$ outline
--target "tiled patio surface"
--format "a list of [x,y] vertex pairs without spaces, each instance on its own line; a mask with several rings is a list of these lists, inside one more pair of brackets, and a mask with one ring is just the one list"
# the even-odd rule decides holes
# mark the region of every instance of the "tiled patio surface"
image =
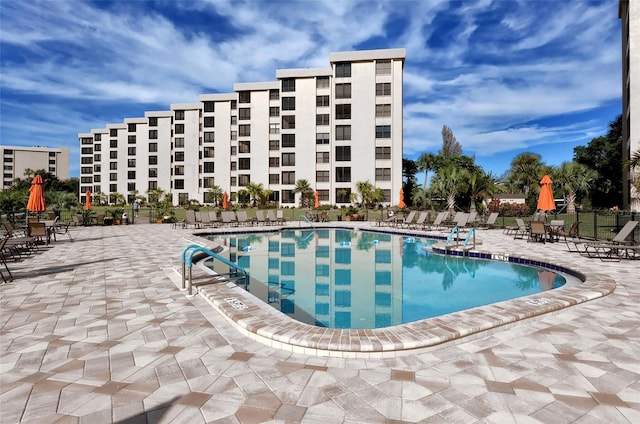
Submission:
[[567,253],[564,243],[536,244],[504,236],[500,230],[479,231],[483,250],[499,253],[526,252],[527,256],[550,260],[597,278],[609,275],[616,283],[615,291],[608,296],[482,333],[471,338],[389,358],[347,358],[310,355],[271,347],[245,336],[200,296],[189,298],[177,288],[174,268],[179,267],[180,254],[193,230],[172,229],[170,225],[140,224],[125,226],[77,228],[73,231],[74,243],[63,237],[44,251],[19,263],[10,263],[16,281],[0,287],[0,423],[202,423],[206,422],[245,423],[269,422],[338,423],[419,422],[450,423],[638,423],[640,417],[640,261],[603,262]]

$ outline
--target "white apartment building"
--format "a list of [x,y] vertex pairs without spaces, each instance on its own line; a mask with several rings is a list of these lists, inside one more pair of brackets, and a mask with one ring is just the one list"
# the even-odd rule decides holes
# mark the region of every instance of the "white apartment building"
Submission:
[[3,164],[3,175],[0,181],[0,191],[10,186],[15,178],[25,178],[25,170],[30,169],[34,171],[39,170],[45,170],[56,176],[59,180],[69,179],[70,165],[70,157],[68,148],[53,148],[36,146],[30,147],[0,145],[0,154]]
[[[623,135],[623,161],[628,161],[633,153],[640,150],[640,1],[619,0],[619,17],[622,22],[622,89],[623,109],[622,113]],[[625,209],[630,208],[636,211],[640,211],[640,194],[634,189],[632,182],[634,178],[640,178],[640,170],[636,168],[635,172],[631,169],[625,169],[623,175],[623,205]]]
[[121,124],[108,124],[106,128],[78,134],[81,147],[81,200],[87,190],[108,194],[116,192],[132,198],[133,191],[143,195],[150,189],[161,189],[171,194],[174,204],[181,204],[193,199],[207,204],[207,192],[215,185],[231,195],[232,200],[250,181],[272,191],[272,200],[283,206],[296,206],[300,195],[292,193],[297,180],[306,179],[319,194],[321,204],[344,205],[350,203],[350,194],[356,192],[356,182],[367,181],[383,191],[386,205],[397,204],[402,181],[403,123],[403,75],[405,48],[331,53],[328,68],[277,69],[275,81],[234,84],[233,93],[201,94],[197,102],[172,104],[169,111],[146,112],[144,118],[128,118]]

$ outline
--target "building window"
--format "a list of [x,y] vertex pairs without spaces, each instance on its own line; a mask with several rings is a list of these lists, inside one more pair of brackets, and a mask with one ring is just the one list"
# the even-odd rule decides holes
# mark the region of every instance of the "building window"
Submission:
[[183,162],[184,160],[185,154],[184,152],[180,152],[176,151],[174,154],[174,161],[179,162]]
[[295,166],[295,153],[282,153],[282,166]]
[[96,144],[94,147],[94,151],[96,152],[101,151],[101,144]]
[[93,168],[91,167],[81,167],[81,174],[92,174],[93,172]]
[[204,162],[203,165],[203,172],[206,173],[214,173],[214,168],[215,170],[214,163],[215,162]]
[[215,102],[211,101],[204,101],[203,104],[204,102],[203,108],[204,112],[215,112]]
[[336,151],[336,155],[335,160],[338,161],[350,161],[351,159],[351,146],[336,146],[335,151]]
[[272,117],[276,117],[280,116],[280,108],[277,106],[271,106],[269,109],[269,116]]
[[280,124],[278,123],[273,123],[269,124],[269,133],[272,134],[279,134],[280,132]]
[[129,123],[127,127],[128,128],[128,132],[136,132],[136,124],[134,123]]
[[158,118],[156,117],[150,117],[148,121],[148,125],[151,127],[157,127],[158,125]]
[[94,183],[102,182],[101,181],[101,176],[99,175],[95,175],[94,178]]
[[390,125],[379,125],[381,126],[376,126],[376,137],[377,139],[384,138],[391,138],[391,129]]
[[215,148],[213,147],[205,147],[203,150],[203,157],[206,158],[214,158],[215,156]]
[[375,180],[378,181],[390,181],[391,179],[391,169],[389,168],[376,168],[375,173]]
[[94,172],[96,173],[101,172],[101,165],[99,164],[95,165],[94,166]]
[[215,181],[214,177],[204,177],[203,180],[203,188],[213,188],[214,184],[215,186]]
[[249,108],[239,108],[238,113],[238,119],[241,120],[250,120],[251,118],[251,109]]
[[118,130],[116,129],[110,129],[110,137],[117,137],[118,134]]
[[336,140],[351,140],[351,126],[349,125],[338,125],[337,124],[335,133],[336,135]]
[[328,152],[316,152],[316,163],[329,163],[330,161],[330,153]]
[[391,95],[391,84],[389,83],[376,83],[376,96],[387,96]]
[[285,110],[290,111],[295,110],[295,97],[283,97],[282,100],[282,108],[283,112]]
[[241,103],[250,103],[251,101],[251,92],[249,91],[242,91],[238,93],[238,102]]
[[391,60],[377,60],[376,63],[376,75],[387,75],[391,74]]
[[237,125],[237,116],[233,115],[230,117],[230,121],[231,125]]
[[295,184],[295,171],[284,171],[281,173],[282,179],[281,177],[282,184]]
[[174,147],[177,148],[185,148],[184,137],[176,137],[174,140]]
[[330,97],[327,95],[318,95],[320,96],[316,96],[316,106],[319,107],[326,107],[330,106]]
[[238,146],[239,148],[239,153],[251,153],[251,145],[250,141],[240,141]]
[[236,171],[237,169],[237,163],[236,161],[232,161],[231,163],[230,161],[230,170],[232,171]]
[[282,203],[295,203],[295,192],[294,194],[292,190],[283,190],[281,191],[282,195]]
[[285,129],[295,129],[295,115],[285,115],[287,116],[282,116],[282,128]]
[[280,165],[280,158],[278,157],[269,157],[269,167],[279,167]]
[[269,174],[269,184],[279,184],[279,180],[280,176],[279,174]]
[[179,165],[174,167],[174,175],[180,176],[184,175],[184,171],[185,169],[184,165]]
[[249,124],[245,124],[243,125],[239,125],[238,128],[238,132],[240,137],[252,136],[251,135],[251,127]]
[[329,137],[329,133],[317,133],[316,136],[316,144],[318,145],[322,145],[329,144],[330,142]]
[[136,177],[136,171],[128,171],[127,173],[128,179],[135,179]]
[[184,134],[184,124],[175,124],[175,134]]
[[[93,162],[93,158],[89,157],[81,157],[81,164],[92,164]],[[4,162],[12,162],[12,158],[4,158]]]
[[215,117],[211,116],[206,116],[208,117],[204,117],[203,124],[204,127],[209,128],[215,127]]
[[128,147],[128,155],[136,155],[136,147]]
[[342,99],[347,98],[351,98],[351,84],[349,83],[343,83],[339,84],[336,84],[335,89],[335,97],[338,98]]
[[230,149],[230,155],[232,156],[236,156],[237,152],[237,146],[231,146]]
[[375,159],[391,159],[391,148],[389,147],[376,147],[375,152]]
[[336,72],[336,77],[351,77],[351,63],[349,62],[339,62],[341,63],[336,63]]
[[316,117],[316,125],[329,125],[330,114],[317,114]]
[[329,88],[330,86],[330,81],[328,76],[324,76],[320,77],[317,77],[316,80],[316,88]]
[[272,100],[279,100],[280,96],[279,93],[281,92],[277,89],[272,89],[270,90],[269,91],[269,99]]
[[136,142],[136,135],[128,135],[128,144],[135,144]]
[[84,147],[82,148],[81,149],[81,154],[92,154],[93,152],[93,148],[91,147]]
[[295,91],[295,87],[296,81],[294,78],[287,78],[282,80],[282,91],[285,92],[290,92]]
[[110,181],[117,181],[117,173],[110,173]]
[[184,179],[177,179],[175,180],[174,181],[174,189],[184,189]]
[[389,104],[377,104],[376,107],[376,117],[390,117],[391,115],[391,105]]
[[93,183],[93,177],[90,176],[86,177],[82,176],[84,177],[81,177],[81,183]]
[[231,177],[230,180],[230,186],[234,187],[237,186],[237,177]]
[[251,166],[251,159],[249,158],[239,158],[238,161],[238,169],[243,170],[250,170]]
[[149,156],[149,165],[156,165],[158,164],[158,160],[157,156]]
[[149,152],[157,152],[158,150],[158,143],[149,143]]
[[351,104],[336,104],[336,119],[351,119]]
[[136,159],[128,159],[127,162],[127,166],[130,168],[135,168],[136,166]]
[[269,140],[269,150],[273,151],[274,150],[279,150],[280,148],[280,144],[279,140]]
[[118,155],[117,156],[117,151],[110,151],[110,159],[117,159]]
[[109,186],[110,190],[109,191],[110,193],[114,193],[117,192],[117,184],[110,184]]
[[149,130],[149,139],[157,139],[158,137],[158,130]]
[[247,186],[250,182],[250,175],[244,174],[238,176],[238,185],[241,186]]
[[296,142],[295,139],[295,134],[283,134],[282,137],[282,147],[284,148],[291,147],[295,147]]
[[117,140],[112,140],[114,139],[110,140],[110,148],[117,148],[118,144]]
[[351,182],[351,168],[349,167],[337,167],[335,168],[336,172],[336,182]]
[[215,140],[215,133],[213,132],[204,132],[204,142],[207,143],[213,143]]
[[237,108],[237,101],[235,100],[231,100],[230,103],[230,109],[232,110],[236,110]]
[[237,140],[237,131],[231,131],[230,136],[230,138],[233,142],[233,140]]
[[318,196],[320,201],[329,201],[329,190],[317,190],[319,196]]
[[183,110],[177,110],[173,113],[175,113],[175,120],[184,120],[185,118],[185,111]]
[[337,188],[335,193],[336,203],[351,203],[351,189],[349,188]]
[[330,175],[329,171],[316,171],[316,182],[330,182]]

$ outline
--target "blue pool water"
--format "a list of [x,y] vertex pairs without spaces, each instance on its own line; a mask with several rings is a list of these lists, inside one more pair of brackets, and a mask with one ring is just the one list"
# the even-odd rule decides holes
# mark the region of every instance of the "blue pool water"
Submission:
[[[436,254],[425,248],[435,241],[399,235],[343,229],[319,229],[213,236],[209,237],[230,249],[221,254],[246,269],[250,276],[247,291],[300,322],[324,327],[361,329],[385,327],[415,321],[557,288],[567,283],[564,276],[541,268],[488,260],[455,257]],[[227,272],[219,261],[211,265],[218,272]]]

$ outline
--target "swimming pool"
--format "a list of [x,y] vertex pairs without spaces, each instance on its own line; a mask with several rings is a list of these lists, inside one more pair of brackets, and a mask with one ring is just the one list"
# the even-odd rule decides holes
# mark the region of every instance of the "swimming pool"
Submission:
[[266,303],[300,322],[322,327],[352,329],[381,328],[420,320],[544,291],[563,286],[569,277],[545,269],[504,262],[456,257],[434,254],[427,248],[434,240],[383,233],[331,228],[313,230],[286,230],[279,232],[232,234],[210,236],[211,240],[229,248],[222,255],[246,269],[251,277],[246,289]]

